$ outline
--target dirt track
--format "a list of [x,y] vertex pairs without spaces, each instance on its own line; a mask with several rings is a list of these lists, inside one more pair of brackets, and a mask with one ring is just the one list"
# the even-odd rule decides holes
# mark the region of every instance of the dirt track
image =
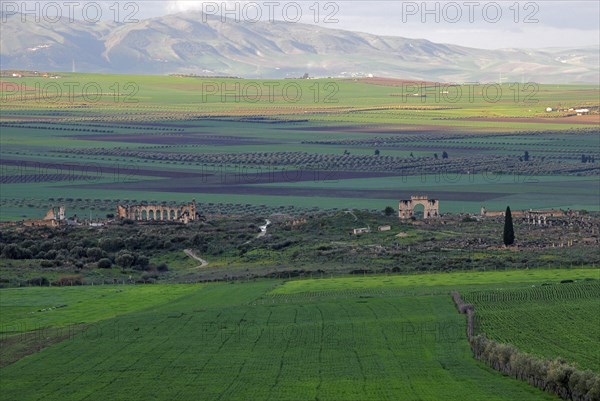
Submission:
[[195,268],[202,268],[208,266],[209,263],[205,260],[201,258],[194,254],[194,252],[190,249],[185,249],[184,252],[186,255],[200,262],[201,264]]

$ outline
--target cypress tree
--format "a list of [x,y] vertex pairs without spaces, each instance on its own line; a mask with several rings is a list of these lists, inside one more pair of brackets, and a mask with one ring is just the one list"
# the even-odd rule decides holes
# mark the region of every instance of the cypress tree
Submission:
[[512,216],[511,212],[510,207],[507,206],[505,217],[504,230],[503,237],[504,245],[507,246],[512,245],[514,242],[515,238],[513,225]]

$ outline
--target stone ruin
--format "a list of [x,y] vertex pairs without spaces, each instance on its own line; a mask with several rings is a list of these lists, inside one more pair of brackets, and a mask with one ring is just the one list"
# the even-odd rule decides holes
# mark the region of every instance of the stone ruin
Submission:
[[128,219],[136,221],[154,221],[177,222],[187,224],[198,219],[198,214],[195,199],[191,203],[179,205],[174,207],[162,204],[148,204],[126,205],[117,205],[117,217],[120,219]]
[[411,196],[410,200],[399,200],[399,219],[408,219],[414,216],[414,210],[415,206],[420,205],[424,206],[424,210],[423,215],[424,218],[432,218],[439,217],[439,200],[435,199],[430,199],[426,196]]
[[56,221],[57,220],[61,221],[66,219],[65,218],[65,206],[61,206],[57,208],[56,207],[52,207],[48,210],[43,219],[47,221],[52,220]]
[[[522,218],[527,224],[537,226],[549,226],[556,224],[564,223],[564,219],[578,216],[577,212],[570,210],[565,211],[563,210],[550,209],[546,210],[536,210],[531,209],[527,210],[521,210],[511,211],[512,218]],[[489,211],[482,205],[480,215],[483,217],[504,217],[506,211]]]
[[46,213],[43,219],[31,219],[25,220],[21,223],[25,226],[38,226],[55,227],[76,222],[75,220],[71,221],[67,220],[65,216],[65,207],[63,206],[56,207],[52,206]]

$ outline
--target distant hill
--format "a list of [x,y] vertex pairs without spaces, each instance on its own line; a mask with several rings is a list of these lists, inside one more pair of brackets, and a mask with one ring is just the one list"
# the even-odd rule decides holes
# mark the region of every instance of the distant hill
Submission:
[[376,76],[451,82],[498,81],[500,73],[505,80],[563,83],[599,83],[599,47],[564,49],[517,49],[485,50],[431,42],[427,40],[385,36],[339,30],[304,24],[281,22],[239,23],[222,21],[215,16],[206,16],[206,24],[200,12],[189,12],[144,20],[134,24],[70,22],[65,18],[56,23],[29,21],[23,24],[18,14],[10,16],[0,29],[0,68],[5,69],[19,69],[53,71],[71,71],[74,61],[77,72],[101,72],[110,73],[228,75],[269,78],[297,77],[307,73],[313,76]]

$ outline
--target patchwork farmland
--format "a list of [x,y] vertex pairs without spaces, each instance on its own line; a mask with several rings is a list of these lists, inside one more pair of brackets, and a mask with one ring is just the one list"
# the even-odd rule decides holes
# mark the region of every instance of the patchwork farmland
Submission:
[[[598,86],[588,85],[497,86],[498,98],[476,86],[372,78],[342,79],[247,80],[235,78],[162,77],[64,73],[57,77],[1,77],[0,232],[0,400],[196,400],[499,400],[600,400],[600,373],[597,359],[598,321],[590,318],[599,307],[598,188],[600,145],[598,138]],[[416,207],[412,218],[398,220],[398,201],[414,197],[439,202],[441,218],[422,219]],[[506,205],[513,209],[516,244],[502,244]],[[470,315],[458,313],[451,294],[465,297],[459,311],[475,311],[478,337],[467,337]],[[96,93],[36,92],[35,88],[63,88],[72,84],[101,89]],[[536,367],[535,376],[514,370],[523,365]],[[264,88],[291,88],[292,92],[271,93]],[[493,359],[510,351],[509,364]],[[592,111],[582,116],[574,110],[583,106]]]
[[0,2],[0,401],[600,401],[600,24],[600,1],[440,2],[346,1],[301,2],[205,1]]
[[[600,158],[597,114],[577,116],[568,108],[597,107],[597,86],[540,85],[533,89],[502,84],[497,98],[476,87],[374,79],[290,80],[271,81],[210,78],[93,75],[64,73],[54,81],[42,77],[2,78],[1,155],[2,183],[2,219],[18,220],[38,217],[53,203],[64,203],[70,210],[102,217],[113,212],[119,201],[188,201],[194,197],[208,213],[215,209],[208,204],[234,205],[229,214],[246,206],[288,211],[296,215],[314,209],[340,210],[350,208],[380,210],[413,193],[420,193],[443,200],[443,212],[477,212],[483,203],[492,210],[510,204],[519,209],[553,208],[598,210],[595,182]],[[97,93],[68,96],[62,92],[37,92],[31,88],[72,84],[102,88]],[[294,88],[294,98],[261,90],[268,88]],[[546,112],[546,106],[559,103],[564,111]],[[415,90],[428,96],[412,97]],[[568,182],[568,194],[560,187]]]

